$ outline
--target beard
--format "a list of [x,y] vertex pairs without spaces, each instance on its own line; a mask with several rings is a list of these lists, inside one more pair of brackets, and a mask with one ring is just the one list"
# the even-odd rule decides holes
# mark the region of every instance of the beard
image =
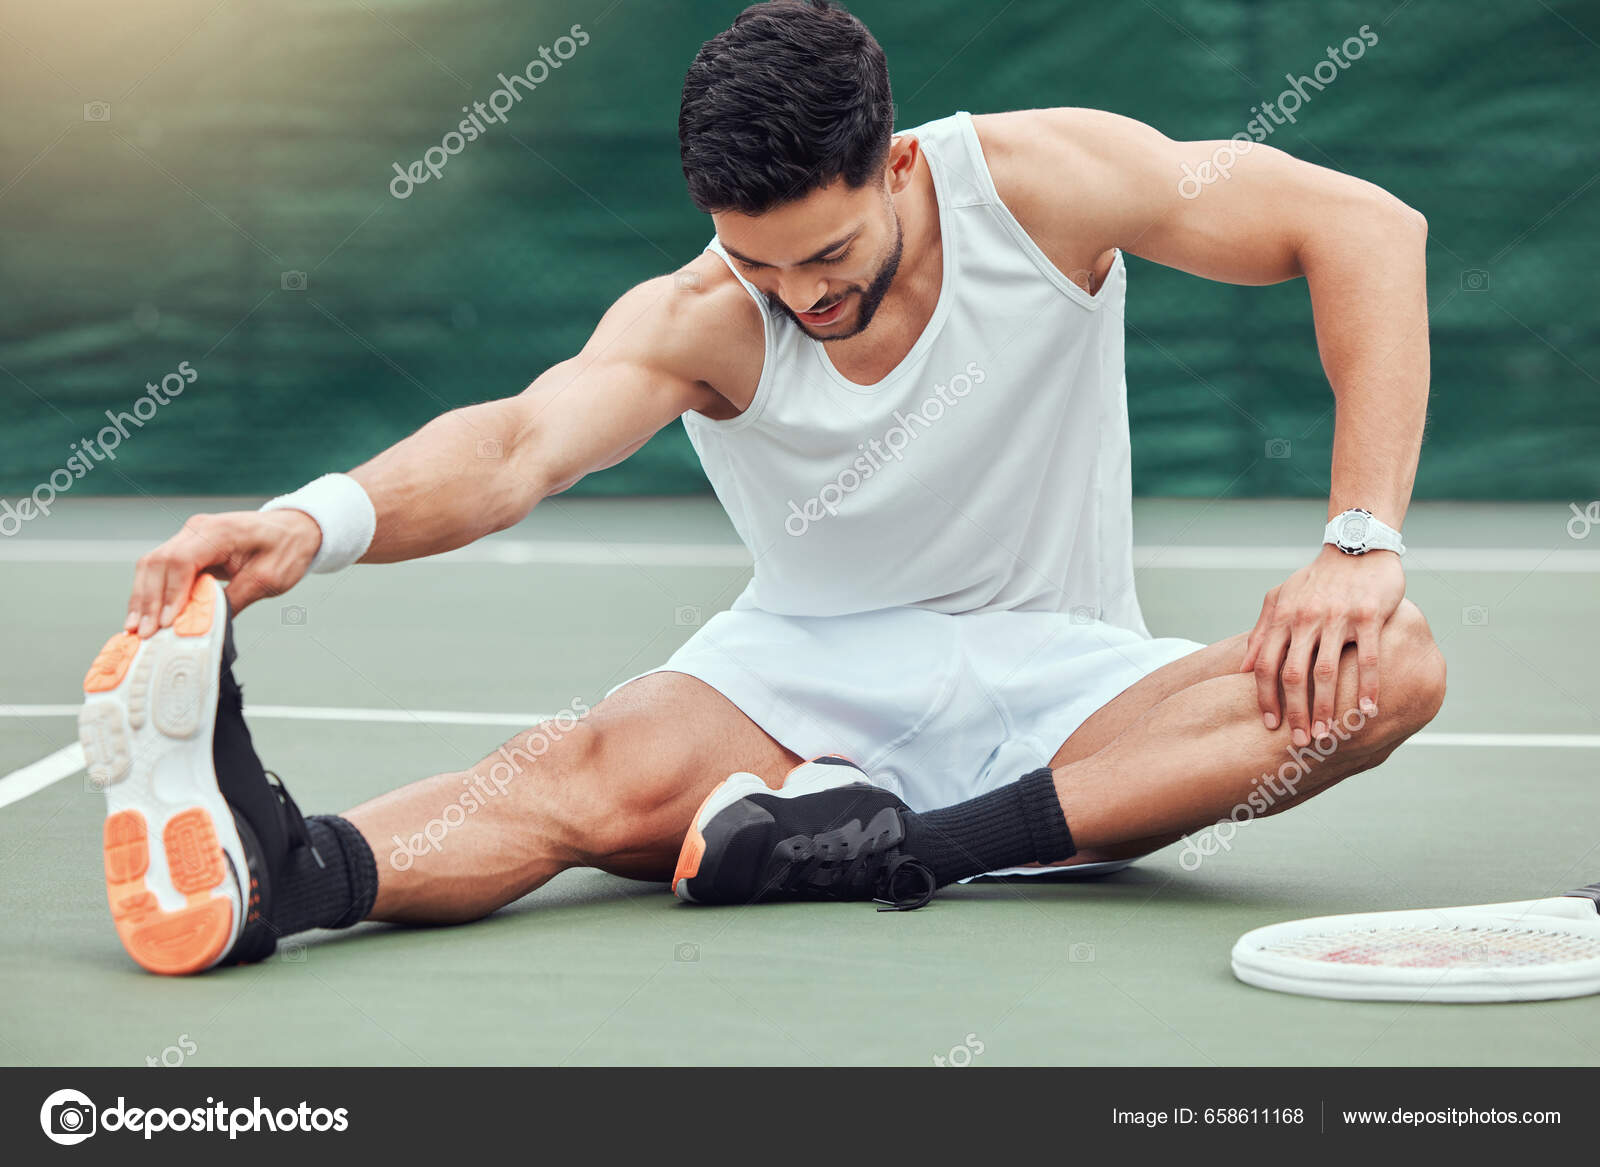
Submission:
[[823,343],[845,340],[860,334],[868,327],[893,282],[902,258],[903,246],[903,233],[899,218],[895,215],[895,242],[888,256],[884,259],[877,272],[865,287],[852,287],[838,298],[854,294],[860,294],[860,303],[854,326],[846,332],[825,336],[815,335],[782,300],[770,293],[766,296],[769,306],[775,311],[788,318],[807,335]]

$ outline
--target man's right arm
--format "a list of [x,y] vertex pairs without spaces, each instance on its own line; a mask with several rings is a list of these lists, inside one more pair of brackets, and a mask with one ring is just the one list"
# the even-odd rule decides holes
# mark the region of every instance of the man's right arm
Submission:
[[[566,489],[585,475],[623,461],[659,430],[689,409],[725,417],[749,400],[759,376],[763,351],[759,313],[717,260],[712,268],[704,256],[686,269],[702,274],[702,288],[683,288],[669,275],[631,289],[611,307],[580,354],[551,367],[518,396],[451,410],[351,472],[377,511],[376,529],[362,562],[394,562],[448,551],[515,524],[544,498]],[[173,621],[199,571],[229,578],[229,604],[236,612],[265,596],[281,594],[303,577],[323,540],[318,523],[302,510],[287,509],[194,515],[179,533],[138,561],[125,627],[145,637]]]

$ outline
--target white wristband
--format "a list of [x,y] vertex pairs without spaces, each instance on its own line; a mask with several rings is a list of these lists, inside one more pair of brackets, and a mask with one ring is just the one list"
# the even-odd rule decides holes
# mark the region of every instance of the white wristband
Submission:
[[311,573],[326,573],[339,571],[360,559],[372,542],[376,525],[376,512],[371,500],[361,485],[348,475],[340,473],[326,474],[291,493],[274,498],[262,506],[260,510],[295,509],[309,515],[322,531],[321,544],[310,566]]

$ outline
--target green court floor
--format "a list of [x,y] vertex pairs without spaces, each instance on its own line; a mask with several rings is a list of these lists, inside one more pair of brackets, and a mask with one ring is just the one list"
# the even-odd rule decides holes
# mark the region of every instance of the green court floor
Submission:
[[[576,870],[480,924],[431,930],[365,925],[346,935],[314,934],[264,964],[181,980],[146,976],[123,953],[109,924],[100,869],[102,799],[73,774],[0,810],[0,1061],[9,1064],[728,1064],[1480,1064],[1600,1064],[1600,999],[1510,1006],[1417,1006],[1341,1003],[1262,993],[1231,978],[1227,950],[1245,929],[1308,914],[1539,897],[1600,878],[1600,699],[1592,676],[1600,645],[1600,541],[1568,532],[1569,509],[1558,504],[1494,507],[1418,506],[1407,525],[1410,593],[1428,615],[1450,665],[1450,697],[1430,731],[1379,768],[1288,814],[1249,826],[1193,873],[1169,849],[1100,882],[986,883],[948,889],[927,910],[894,915],[857,904],[698,909],[678,904],[664,888]],[[736,594],[749,573],[720,513],[707,500],[552,501],[520,528],[455,558],[316,577],[287,597],[259,604],[238,622],[241,674],[259,749],[308,812],[336,811],[418,776],[468,765],[512,733],[519,715],[553,711],[656,664]],[[72,743],[78,684],[87,662],[120,620],[132,554],[159,539],[198,503],[76,500],[25,537],[0,541],[0,800],[8,775]],[[1322,520],[1316,503],[1146,503],[1137,512],[1141,594],[1152,631],[1211,641],[1249,626],[1267,589],[1288,574]],[[467,723],[482,714],[506,714],[508,725]]]

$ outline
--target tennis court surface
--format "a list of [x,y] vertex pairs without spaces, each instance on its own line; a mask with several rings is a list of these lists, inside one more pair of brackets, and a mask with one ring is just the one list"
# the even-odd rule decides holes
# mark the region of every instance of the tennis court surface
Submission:
[[[0,825],[0,1061],[11,1065],[554,1064],[761,1064],[1578,1065],[1600,1061],[1600,998],[1501,1007],[1359,1004],[1269,994],[1237,983],[1227,967],[1232,941],[1254,926],[1305,915],[1532,898],[1600,879],[1600,704],[1592,674],[1600,652],[1600,535],[1563,503],[1482,506],[1417,504],[1406,522],[1408,593],[1425,611],[1450,667],[1450,693],[1439,719],[1382,766],[1285,815],[1246,826],[1198,865],[1173,847],[1102,881],[990,882],[949,888],[924,912],[880,914],[864,904],[698,909],[677,903],[665,888],[577,870],[479,924],[430,930],[374,925],[298,938],[265,963],[181,980],[147,976],[125,956],[109,923],[101,872],[102,799],[70,765],[84,667],[120,621],[133,559],[198,509],[227,509],[228,500],[65,500],[49,523],[0,544],[6,670],[0,676],[0,776]],[[308,813],[335,812],[418,776],[464,767],[531,722],[658,663],[743,587],[749,564],[714,502],[698,499],[548,501],[521,527],[450,557],[311,578],[287,597],[258,604],[238,622],[239,670],[258,748]],[[1212,641],[1250,626],[1265,592],[1312,555],[1302,536],[1322,523],[1317,502],[1140,502],[1135,509],[1141,596],[1152,632]]]

